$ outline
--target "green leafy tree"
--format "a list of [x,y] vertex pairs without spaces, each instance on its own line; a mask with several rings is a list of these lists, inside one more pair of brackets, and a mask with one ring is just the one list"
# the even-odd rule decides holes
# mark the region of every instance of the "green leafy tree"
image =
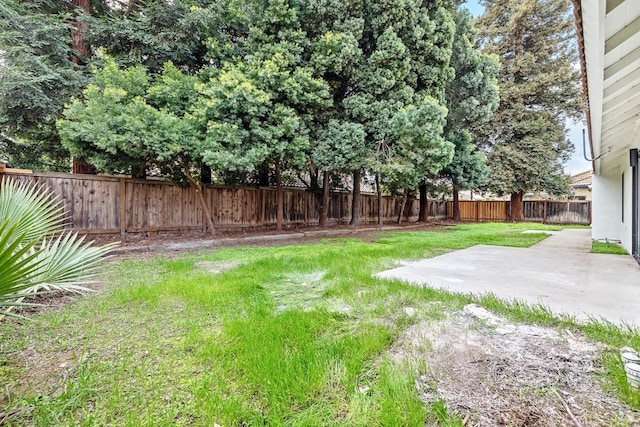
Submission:
[[166,62],[170,62],[183,72],[194,74],[209,62],[207,40],[214,38],[221,40],[228,34],[230,38],[232,34],[224,31],[228,22],[232,22],[233,10],[229,1],[189,0],[150,0],[144,1],[126,0],[119,2],[119,6],[109,9],[108,13],[95,16],[84,16],[88,29],[86,36],[91,45],[98,47],[124,67],[142,65],[153,75],[161,73]]
[[247,53],[242,60],[224,62],[221,69],[210,70],[213,77],[199,88],[200,96],[195,116],[200,124],[200,131],[204,135],[202,149],[204,162],[214,169],[229,171],[251,171],[264,164],[273,165],[276,180],[277,202],[277,230],[282,229],[283,215],[282,171],[284,167],[302,168],[305,164],[310,143],[308,123],[314,112],[326,107],[330,102],[328,89],[324,81],[316,76],[305,57],[304,50],[308,43],[307,35],[300,29],[298,10],[282,0],[257,0],[247,4],[248,19],[251,24],[245,48]]
[[209,210],[204,200],[200,184],[193,176],[192,172],[202,161],[201,147],[193,120],[188,113],[195,101],[197,79],[184,74],[170,63],[165,64],[163,72],[152,82],[146,69],[140,65],[122,69],[112,59],[107,59],[105,67],[95,71],[95,83],[86,88],[81,99],[76,99],[64,110],[64,118],[58,121],[58,127],[63,143],[73,155],[86,159],[101,172],[116,173],[130,173],[133,177],[144,178],[148,169],[173,172],[177,169],[197,191],[200,204],[205,213],[210,234],[214,234],[214,227]]
[[360,124],[333,119],[318,133],[316,143],[312,152],[312,158],[314,163],[323,170],[323,193],[319,223],[320,227],[325,227],[327,223],[329,196],[329,177],[331,171],[340,173],[351,172],[362,167],[363,159],[367,157],[368,150],[365,141],[365,135],[364,127]]
[[88,86],[83,92],[83,97],[75,99],[64,112],[64,118],[57,123],[64,144],[74,156],[85,158],[101,172],[112,173],[127,173],[138,178],[145,178],[147,169],[167,166],[175,161],[176,157],[192,151],[193,134],[190,129],[188,120],[184,119],[185,109],[195,95],[195,79],[184,75],[170,63],[165,66],[165,70],[155,83],[151,81],[146,69],[139,65],[122,70],[112,59],[107,59],[105,67],[95,71],[95,83]]
[[31,168],[49,170],[69,170],[69,153],[61,146],[55,125],[66,103],[74,96],[79,94],[86,83],[86,76],[83,67],[71,61],[75,54],[72,49],[71,38],[72,26],[71,19],[73,10],[70,3],[44,0],[22,1],[8,0],[0,3],[0,50],[2,57],[0,65],[0,155],[15,167]]
[[[443,101],[444,85],[454,74],[449,64],[454,25],[445,1],[427,3],[418,1],[394,2],[375,1],[353,2],[314,1],[307,4],[303,24],[315,47],[311,60],[331,88],[333,101],[330,119],[340,121],[346,128],[356,123],[363,126],[366,150],[354,150],[366,156],[350,158],[349,166],[354,169],[353,186],[352,224],[359,224],[360,204],[359,186],[362,170],[366,168],[377,175],[387,174],[388,184],[406,188],[414,187],[418,176],[424,177],[427,171],[434,173],[451,160],[452,145],[444,140],[441,134],[443,122],[431,119],[444,117]],[[333,150],[328,156],[335,155],[335,164],[340,164],[343,156],[340,150]]]
[[565,123],[567,118],[579,117],[582,111],[578,71],[574,65],[577,61],[574,24],[569,0],[533,0],[522,2],[513,2],[506,0],[488,0],[483,3],[487,10],[478,23],[483,49],[486,53],[497,54],[502,62],[499,74],[500,106],[489,124],[480,128],[483,135],[482,143],[492,147],[488,159],[491,170],[488,188],[498,193],[511,195],[513,220],[522,220],[522,199],[525,192],[534,190],[557,194],[565,193],[568,188],[562,165],[571,152],[572,147],[566,136]]
[[363,9],[359,1],[310,0],[300,4],[301,24],[311,43],[304,53],[315,73],[321,76],[328,86],[333,103],[307,119],[310,135],[313,145],[309,155],[313,170],[321,168],[323,180],[323,192],[320,216],[320,226],[326,226],[329,200],[330,177],[333,173],[352,174],[357,171],[358,176],[353,185],[358,185],[360,180],[359,174],[365,164],[369,151],[365,139],[366,133],[362,124],[353,122],[346,114],[343,101],[354,89],[355,75],[363,59],[363,52],[360,46],[365,22]]
[[446,101],[449,112],[445,129],[446,138],[455,145],[455,152],[451,163],[441,171],[440,176],[449,179],[452,185],[454,213],[454,220],[460,220],[458,190],[477,188],[486,184],[489,171],[484,153],[477,152],[470,133],[471,129],[489,119],[497,109],[499,100],[497,78],[499,63],[497,57],[481,53],[476,46],[477,36],[471,16],[466,9],[460,8],[456,14],[456,30],[453,47],[452,64],[455,70],[455,79],[446,85]]
[[444,168],[440,175],[451,180],[452,185],[453,203],[453,220],[460,220],[459,193],[460,189],[472,189],[484,186],[487,182],[489,173],[489,169],[486,163],[486,156],[484,153],[477,151],[475,145],[472,144],[472,139],[470,133],[466,131],[462,131],[457,133],[450,133],[448,137],[455,145],[455,149],[454,156],[451,163]]
[[97,271],[101,260],[113,246],[96,247],[84,242],[84,237],[69,233],[60,233],[64,223],[64,213],[58,202],[46,191],[31,184],[19,183],[9,178],[4,178],[0,187],[0,315],[12,314],[10,311],[12,307],[24,304],[23,299],[45,291],[69,291],[80,292],[89,290],[82,286],[90,283]]

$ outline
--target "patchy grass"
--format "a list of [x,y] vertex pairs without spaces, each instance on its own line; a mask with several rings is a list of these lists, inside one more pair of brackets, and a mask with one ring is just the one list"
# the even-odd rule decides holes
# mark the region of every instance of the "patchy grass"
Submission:
[[[389,267],[399,260],[424,258],[478,244],[526,247],[545,239],[546,235],[521,233],[531,229],[561,229],[539,224],[485,224],[456,226],[443,231],[388,233],[372,244],[356,239],[328,239],[318,244],[277,247],[245,247],[216,251],[198,251],[173,259],[156,258],[112,263],[105,277],[106,289],[101,294],[86,296],[62,310],[41,312],[28,321],[9,320],[0,325],[0,370],[4,388],[0,391],[1,417],[7,425],[337,425],[386,425],[463,424],[442,402],[426,407],[415,390],[414,380],[424,367],[396,363],[384,355],[403,329],[417,320],[438,319],[444,311],[459,310],[471,298],[374,278],[372,274]],[[640,346],[637,332],[594,323],[580,327],[570,319],[556,319],[543,310],[487,298],[479,302],[517,320],[584,329],[593,338],[612,345]],[[632,391],[622,395],[633,405],[640,406]],[[612,355],[609,372],[614,373],[615,361]]]
[[628,255],[628,252],[620,245],[616,243],[612,242],[604,242],[592,241],[592,248],[591,253],[603,254]]

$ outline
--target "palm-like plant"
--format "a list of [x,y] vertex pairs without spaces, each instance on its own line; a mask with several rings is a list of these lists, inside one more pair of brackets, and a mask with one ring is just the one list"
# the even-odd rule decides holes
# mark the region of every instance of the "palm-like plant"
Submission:
[[12,307],[18,305],[30,305],[23,302],[24,298],[40,293],[58,290],[81,292],[89,289],[82,286],[88,284],[95,275],[100,261],[114,246],[93,247],[75,233],[65,233],[61,231],[64,224],[64,211],[56,199],[45,189],[34,184],[27,184],[5,177],[0,185],[0,316],[9,315]]

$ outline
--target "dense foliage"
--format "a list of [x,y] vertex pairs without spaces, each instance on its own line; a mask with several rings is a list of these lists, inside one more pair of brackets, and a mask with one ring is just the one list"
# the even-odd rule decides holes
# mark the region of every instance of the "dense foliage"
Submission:
[[485,0],[486,12],[478,21],[484,51],[498,55],[501,62],[499,77],[500,95],[500,105],[490,124],[482,129],[485,143],[492,146],[489,161],[491,168],[489,187],[499,194],[512,194],[512,201],[521,201],[523,193],[534,190],[557,194],[566,192],[568,183],[563,171],[562,163],[568,158],[572,148],[566,136],[565,124],[567,119],[579,117],[582,111],[578,71],[575,66],[577,55],[573,18],[568,0],[541,0],[522,2],[514,2],[507,0]]
[[[0,71],[1,153],[13,166],[43,169],[46,161],[59,170],[70,155],[88,161],[100,172],[129,174],[142,178],[151,173],[175,179],[179,176],[197,184],[198,176],[211,168],[215,181],[240,183],[258,175],[260,183],[281,186],[285,171],[323,177],[325,191],[335,173],[353,175],[353,223],[357,223],[359,184],[363,176],[374,177],[381,190],[411,194],[429,179],[444,176],[456,190],[481,186],[488,180],[484,154],[477,152],[474,143],[487,150],[492,165],[491,188],[500,194],[534,189],[561,190],[558,166],[566,147],[562,119],[577,112],[575,72],[565,66],[572,53],[569,44],[569,18],[561,0],[529,2],[522,6],[487,0],[487,13],[482,19],[482,54],[478,49],[473,19],[453,0],[388,2],[380,0],[251,0],[97,1],[79,8],[58,0],[12,0],[0,6],[0,18],[7,29],[0,38],[3,61]],[[88,67],[70,47],[69,36],[80,33],[92,49]],[[499,76],[501,97],[498,119],[486,124],[497,105],[497,56],[503,62]],[[518,35],[522,49],[512,53],[509,41]],[[523,175],[522,162],[537,173]],[[528,160],[540,151],[544,160]],[[472,134],[481,128],[480,140]],[[538,19],[524,19],[529,12]],[[523,160],[513,167],[513,159]]]
[[86,83],[84,70],[73,63],[70,37],[71,29],[70,19],[72,10],[67,2],[51,0],[36,0],[28,2],[9,0],[0,3],[0,156],[16,167],[56,170],[68,169],[69,153],[61,146],[55,123],[65,105],[74,95],[78,95]]
[[472,140],[471,129],[479,124],[486,122],[493,114],[498,106],[499,99],[497,81],[499,62],[496,56],[484,54],[475,48],[477,41],[477,35],[472,19],[466,10],[462,9],[456,13],[456,31],[454,39],[452,65],[455,70],[455,77],[445,88],[446,103],[449,111],[444,136],[456,146],[453,159],[441,172],[440,176],[450,180],[453,194],[454,210],[454,219],[459,220],[459,211],[458,194],[459,190],[479,188],[487,184],[489,170],[486,164],[485,154],[476,150]]

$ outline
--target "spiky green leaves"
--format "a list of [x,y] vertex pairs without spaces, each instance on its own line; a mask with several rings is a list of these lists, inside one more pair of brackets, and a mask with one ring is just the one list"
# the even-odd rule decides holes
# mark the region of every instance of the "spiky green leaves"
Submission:
[[20,305],[23,298],[45,290],[83,291],[88,290],[80,285],[88,284],[96,273],[101,260],[113,246],[93,247],[76,234],[60,233],[57,238],[53,235],[62,229],[64,214],[59,204],[47,191],[32,184],[22,184],[5,177],[0,188],[0,314],[10,314],[6,307]]

